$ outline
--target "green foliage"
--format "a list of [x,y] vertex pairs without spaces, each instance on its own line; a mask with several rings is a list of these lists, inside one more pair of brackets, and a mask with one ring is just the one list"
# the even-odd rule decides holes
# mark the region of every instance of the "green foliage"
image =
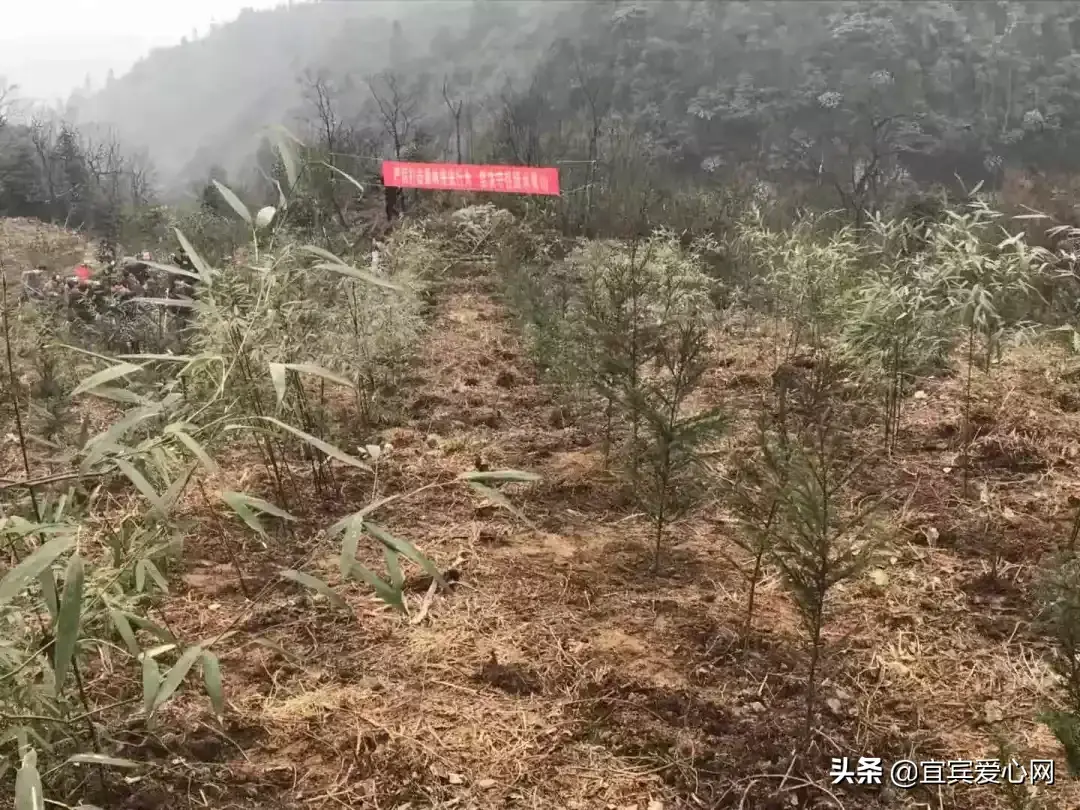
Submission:
[[[705,4],[691,0],[607,5],[587,2],[493,4],[439,0],[387,11],[377,3],[301,5],[247,13],[197,43],[156,51],[99,93],[71,103],[79,119],[112,124],[129,141],[149,144],[164,174],[202,181],[217,162],[237,177],[248,152],[253,109],[261,120],[287,122],[307,102],[294,66],[303,65],[333,88],[334,122],[357,121],[333,138],[348,145],[337,153],[384,156],[402,148],[384,129],[381,110],[354,78],[391,71],[410,97],[415,145],[452,161],[461,142],[468,161],[560,164],[568,181],[564,199],[538,205],[564,227],[611,234],[642,209],[642,192],[650,190],[649,221],[686,225],[691,212],[672,210],[751,178],[785,184],[785,195],[818,207],[842,206],[858,224],[916,185],[997,179],[1007,167],[1066,173],[1076,169],[1080,76],[1070,61],[1077,15],[1073,3],[849,2],[842,0]],[[480,108],[493,112],[490,123],[481,120]]]
[[869,531],[868,519],[878,501],[865,502],[852,491],[851,479],[867,458],[850,459],[851,434],[840,412],[840,388],[844,385],[842,371],[828,355],[819,355],[813,369],[793,386],[794,412],[800,415],[793,431],[786,426],[765,433],[758,476],[771,513],[763,530],[770,532],[766,547],[792,597],[803,624],[808,650],[808,681],[804,735],[808,743],[816,705],[817,678],[829,597],[835,586],[862,573],[871,561],[880,540]]
[[789,230],[775,230],[766,226],[760,209],[754,208],[739,225],[736,243],[741,254],[747,258],[752,268],[749,282],[751,296],[761,301],[766,311],[776,322],[776,365],[789,362],[804,349],[812,355],[823,350],[841,323],[846,298],[861,282],[860,244],[853,230],[845,227],[828,234],[820,220],[808,217],[797,222]]
[[974,437],[971,425],[972,382],[980,341],[983,352],[981,367],[989,374],[994,356],[1000,359],[1004,344],[1026,326],[1024,317],[1030,311],[1035,294],[1031,283],[1040,265],[1037,261],[1039,254],[1027,247],[1023,231],[1012,235],[999,224],[1002,215],[990,209],[983,201],[975,200],[963,210],[933,228],[930,235],[933,255],[945,268],[944,291],[949,311],[956,320],[958,331],[965,345],[965,373],[962,460],[964,490],[967,495],[970,473],[970,447]]
[[[7,358],[5,392],[24,460],[24,482],[6,490],[0,542],[14,560],[0,579],[0,716],[15,719],[0,735],[0,745],[17,750],[16,805],[41,808],[45,791],[69,766],[87,762],[118,769],[135,765],[104,753],[98,726],[116,718],[99,715],[83,676],[90,653],[111,669],[140,671],[142,720],[152,726],[159,712],[197,677],[217,717],[228,710],[226,657],[236,649],[233,629],[204,639],[181,638],[150,616],[169,590],[188,526],[179,506],[186,495],[220,502],[237,520],[220,534],[247,602],[238,621],[251,614],[279,583],[290,582],[338,609],[351,610],[351,582],[405,614],[405,565],[415,565],[445,587],[441,571],[414,544],[371,520],[372,513],[392,501],[444,486],[468,486],[503,507],[510,502],[484,482],[531,482],[536,476],[512,470],[471,473],[376,500],[376,469],[352,453],[357,425],[369,430],[424,332],[423,300],[451,261],[437,238],[419,227],[398,231],[376,256],[349,260],[318,247],[294,243],[279,216],[253,212],[247,247],[230,262],[208,258],[179,230],[175,235],[195,271],[164,267],[167,272],[198,280],[182,337],[185,353],[130,354],[116,359],[93,345],[47,346],[68,356],[60,398],[103,398],[114,408],[104,429],[54,436],[55,459],[71,472],[37,479],[27,447],[33,439],[22,420],[25,399],[35,395],[21,380],[39,359],[22,342],[38,340],[35,326],[49,323],[51,338],[65,334],[61,315],[31,300],[2,309]],[[369,480],[374,500],[328,529],[327,536],[342,536],[343,582],[331,586],[299,558],[254,594],[247,587],[235,528],[267,546],[311,525],[301,505],[309,489],[340,494],[348,474]],[[249,440],[264,463],[273,493],[207,492],[203,479],[221,470],[217,458]],[[130,499],[126,517],[114,529],[100,527],[100,512],[120,486]],[[356,408],[344,424],[333,423],[329,395],[341,389]],[[386,576],[361,564],[360,542],[376,545],[387,565]],[[238,209],[245,205],[226,187],[221,196]],[[147,299],[146,305],[165,308],[173,299]],[[94,751],[52,761],[91,745]],[[49,485],[71,483],[62,495]],[[55,766],[38,771],[40,756]]]
[[657,360],[662,370],[639,389],[628,391],[626,403],[632,414],[642,422],[643,430],[636,447],[632,448],[634,460],[631,470],[635,496],[655,525],[654,570],[659,570],[664,532],[670,522],[699,502],[705,492],[699,454],[703,445],[725,429],[727,420],[721,408],[695,414],[686,414],[689,398],[700,388],[704,375],[710,367],[707,323],[699,306],[670,316]]
[[29,119],[0,128],[0,216],[29,216],[89,230],[112,240],[119,239],[139,210],[153,202],[152,174],[144,155],[131,150],[125,151],[114,137],[102,138],[78,130],[69,119],[61,118],[51,111],[39,111]]
[[909,220],[886,221],[876,217],[871,223],[873,234],[865,275],[860,286],[849,294],[843,325],[842,344],[847,356],[869,375],[866,381],[881,391],[883,400],[884,449],[891,454],[899,431],[903,401],[911,393],[918,377],[938,371],[956,342],[955,322],[950,318],[946,293],[948,265],[924,251],[908,251],[912,225]]
[[1011,233],[1001,225],[1002,214],[992,210],[982,200],[974,200],[931,230],[931,247],[933,258],[945,267],[944,284],[953,309],[967,334],[981,339],[984,353],[982,365],[989,372],[992,359],[1000,356],[1004,344],[1027,325],[1036,298],[1032,283],[1037,272],[1039,254],[1027,245],[1023,232]]
[[726,422],[721,408],[695,412],[692,401],[712,363],[711,332],[715,324],[711,294],[713,285],[703,263],[704,242],[684,248],[675,234],[661,229],[642,240],[584,240],[550,274],[533,273],[528,267],[547,252],[535,248],[525,261],[504,261],[510,298],[526,326],[526,335],[547,379],[558,386],[563,397],[585,408],[597,399],[602,410],[605,459],[609,461],[617,433],[627,426],[629,435],[620,441],[620,466],[635,498],[652,520],[655,534],[654,569],[659,567],[664,533],[669,523],[697,503],[703,492],[700,462],[701,447],[721,432]]
[[1044,629],[1054,644],[1049,662],[1059,679],[1058,695],[1061,707],[1045,710],[1041,717],[1063,747],[1068,768],[1074,776],[1080,774],[1080,562],[1071,551],[1055,559],[1047,569],[1043,586],[1043,605],[1041,620]]

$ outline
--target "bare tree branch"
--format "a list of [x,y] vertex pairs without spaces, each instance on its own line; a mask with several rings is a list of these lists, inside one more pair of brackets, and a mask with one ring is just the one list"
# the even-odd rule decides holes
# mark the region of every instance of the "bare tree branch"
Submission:
[[418,116],[418,99],[404,88],[402,79],[393,71],[386,71],[366,80],[383,122],[384,130],[391,141],[395,158],[400,160],[403,152]]
[[460,164],[462,161],[462,147],[461,118],[463,109],[464,101],[460,99],[453,103],[449,96],[447,79],[444,77],[442,92],[443,99],[447,107],[451,114],[454,125],[454,131],[456,142],[456,162]]

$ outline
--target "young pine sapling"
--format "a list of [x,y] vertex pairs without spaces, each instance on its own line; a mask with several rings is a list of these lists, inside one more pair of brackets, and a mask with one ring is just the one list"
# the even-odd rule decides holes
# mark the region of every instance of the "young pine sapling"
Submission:
[[[747,587],[746,606],[743,623],[743,646],[748,646],[751,638],[757,591],[774,545],[775,527],[788,464],[783,436],[770,412],[763,406],[759,422],[758,455],[744,459],[739,465],[734,479],[728,483],[728,494],[743,531],[734,533],[732,541],[749,559],[749,566],[739,559],[730,561],[745,579]],[[770,442],[770,431],[781,437],[779,441]],[[769,458],[774,453],[780,453],[782,458]]]
[[725,416],[719,407],[690,417],[683,414],[688,399],[699,387],[708,366],[709,343],[707,323],[699,309],[692,307],[672,324],[666,340],[660,342],[658,360],[661,367],[659,378],[636,390],[627,390],[627,403],[644,428],[640,440],[633,449],[635,460],[631,471],[635,494],[652,520],[654,531],[654,573],[659,571],[664,534],[670,523],[694,504],[702,491],[701,478],[695,476],[701,446],[706,440],[719,434],[726,425]]
[[803,734],[807,743],[815,714],[818,681],[828,600],[835,586],[860,574],[871,562],[875,546],[867,531],[867,519],[877,504],[853,504],[850,495],[850,481],[863,464],[847,462],[845,451],[851,446],[850,435],[842,426],[836,400],[840,380],[835,364],[823,354],[797,391],[801,413],[811,415],[805,429],[781,451],[770,436],[764,457],[778,502],[771,556],[793,598],[805,631],[808,651],[808,673]]
[[[589,375],[595,389],[605,401],[604,449],[606,466],[610,460],[614,423],[620,403],[636,397],[641,387],[643,367],[655,356],[657,332],[653,310],[657,295],[657,279],[652,260],[657,236],[642,244],[636,241],[627,246],[617,242],[590,243],[572,258],[582,266],[583,285],[579,314],[582,331],[580,340],[590,353]],[[642,416],[631,406],[627,414],[631,423],[631,445],[636,444]]]
[[1080,558],[1068,550],[1050,568],[1044,587],[1044,602],[1041,623],[1054,643],[1049,663],[1059,678],[1059,690],[1062,707],[1045,711],[1039,718],[1047,725],[1064,748],[1066,761],[1073,776],[1080,776]]

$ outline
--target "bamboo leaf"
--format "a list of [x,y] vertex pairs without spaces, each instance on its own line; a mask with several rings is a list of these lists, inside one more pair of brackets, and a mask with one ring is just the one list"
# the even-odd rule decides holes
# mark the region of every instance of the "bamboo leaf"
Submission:
[[358,189],[361,194],[365,194],[365,189],[363,185],[351,175],[337,167],[325,161],[320,161],[320,164],[346,179]]
[[364,530],[383,544],[420,566],[423,570],[435,579],[441,587],[446,587],[446,583],[437,566],[410,543],[407,541],[392,535],[382,527],[365,521],[363,525]]
[[[162,407],[160,403],[153,403],[128,411],[105,431],[89,439],[84,447],[92,447],[99,444],[113,445],[119,447],[118,442],[124,436],[140,422],[155,416],[160,412]],[[95,459],[95,463],[104,456],[98,455]],[[123,452],[127,448],[119,448]]]
[[299,144],[298,139],[282,127],[276,127],[271,130],[271,137],[274,141],[285,168],[286,176],[290,190],[295,186],[298,178],[297,157],[290,140]]
[[287,389],[287,365],[282,363],[273,362],[269,362],[268,365],[271,378],[275,391],[277,400],[277,406],[280,410],[283,404]]
[[317,365],[306,363],[289,363],[283,365],[288,369],[299,373],[308,374],[319,377],[342,386],[355,390],[355,384],[344,377]]
[[356,561],[359,539],[363,530],[362,520],[355,520],[348,523],[343,540],[339,566],[342,577],[347,577]]
[[370,472],[371,468],[367,464],[335,447],[327,442],[272,417],[258,417],[269,422],[307,442],[327,455],[355,468]]
[[97,372],[84,380],[72,391],[72,397],[120,378],[142,370],[143,366],[125,362]]
[[222,497],[234,512],[247,526],[260,535],[266,535],[265,528],[258,519],[258,515],[251,509],[241,499],[231,499],[225,496],[233,493],[223,493]]
[[157,361],[160,362],[194,362],[207,356],[205,355],[194,356],[186,355],[160,354],[148,354],[117,355],[118,358],[124,360],[143,360],[149,362]]
[[327,270],[377,286],[399,292],[403,291],[402,287],[370,272],[361,270],[343,263],[324,262],[314,265],[314,269]]
[[131,760],[109,756],[104,754],[96,753],[83,753],[73,755],[65,762],[68,764],[90,764],[104,766],[123,768],[138,768],[139,764]]
[[152,508],[162,515],[167,513],[158,493],[142,474],[134,465],[124,459],[114,458],[113,462],[116,466],[151,504]]
[[51,568],[47,568],[38,575],[38,581],[42,589],[42,594],[51,618],[55,622],[59,611],[59,597],[55,577]]
[[142,673],[143,705],[144,711],[148,717],[152,713],[154,706],[154,699],[161,685],[160,667],[152,656],[144,654],[142,660]]
[[169,513],[173,510],[187,485],[199,464],[197,461],[192,461],[180,473],[174,481],[172,481],[162,497],[162,501],[165,508]]
[[232,209],[250,226],[254,223],[250,212],[246,206],[233,191],[226,186],[215,179],[212,182],[222,196]]
[[121,612],[129,622],[139,628],[147,631],[166,642],[175,643],[176,640],[172,633],[167,629],[158,625],[153,622],[129,612],[121,610]]
[[142,262],[149,267],[168,274],[185,277],[197,281],[201,280],[201,276],[197,273],[174,266],[152,262]]
[[276,214],[276,209],[272,206],[265,206],[256,213],[255,222],[255,227],[260,230],[266,228],[271,222]]
[[385,582],[374,573],[359,563],[355,563],[349,574],[359,579],[371,587],[375,592],[378,598],[400,612],[406,612],[402,592]]
[[44,796],[41,778],[36,766],[37,757],[34,749],[29,749],[23,756],[21,765],[16,775],[14,810],[44,810]]
[[167,643],[148,648],[140,654],[140,659],[147,657],[155,659],[164,654],[176,649],[180,646],[175,643]]
[[101,386],[85,392],[87,395],[115,402],[144,406],[150,404],[151,400],[144,396],[130,390],[111,386]]
[[341,265],[346,264],[332,252],[318,246],[312,245],[304,245],[299,248],[300,251],[310,254],[323,259],[330,263]]
[[326,597],[333,605],[352,612],[345,600],[327,584],[321,580],[309,574],[290,569],[281,572],[282,577],[298,583]]
[[477,481],[469,480],[467,482],[468,486],[493,504],[510,512],[523,521],[528,522],[524,514],[516,507],[501,493]]
[[197,252],[191,244],[179,229],[173,228],[182,248],[206,284],[212,282],[213,272],[209,265]]
[[274,504],[258,497],[233,491],[223,491],[219,496],[235,509],[237,504],[241,504],[255,510],[286,520],[296,522],[297,518]]
[[163,705],[175,692],[179,687],[195,662],[201,655],[203,651],[200,646],[196,645],[187,649],[166,675],[162,681],[153,699],[151,714]]
[[54,689],[58,697],[61,693],[76,650],[80,629],[84,582],[84,566],[80,555],[76,552],[69,560],[65,575],[64,589],[56,626],[54,650]]
[[489,481],[499,481],[529,483],[541,480],[540,476],[536,474],[517,470],[499,470],[495,471],[469,471],[458,475],[459,480],[484,482]]
[[117,631],[128,650],[134,656],[139,656],[141,652],[138,642],[129,622],[122,612],[114,608],[110,608],[108,612],[110,620]]
[[210,699],[212,707],[219,720],[223,718],[225,710],[225,703],[222,677],[219,660],[216,655],[209,651],[204,651],[202,655],[202,668],[205,688]]
[[152,560],[148,559],[144,559],[140,561],[144,568],[147,575],[148,574],[161,592],[167,594],[169,593],[168,584],[160,570]]
[[214,473],[219,472],[219,467],[216,462],[201,445],[189,434],[179,428],[173,428],[170,426],[165,432],[175,436],[198,460],[209,472]]
[[183,297],[171,298],[137,297],[130,299],[134,302],[169,308],[182,309],[192,309],[196,307],[196,302],[192,299]]
[[8,572],[0,581],[0,604],[10,600],[19,594],[30,580],[34,579],[41,573],[50,567],[57,558],[71,547],[74,542],[74,535],[65,535],[48,541],[34,551]]
[[396,591],[401,591],[404,584],[404,575],[400,565],[397,553],[389,548],[384,546],[383,550],[389,578],[391,584]]

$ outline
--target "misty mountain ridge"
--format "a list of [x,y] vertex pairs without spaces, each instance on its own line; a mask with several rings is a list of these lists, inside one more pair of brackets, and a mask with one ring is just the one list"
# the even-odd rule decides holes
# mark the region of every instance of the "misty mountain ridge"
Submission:
[[416,0],[412,2],[307,3],[245,13],[200,39],[155,51],[104,89],[76,102],[77,122],[112,126],[127,145],[148,148],[163,186],[175,189],[250,167],[266,125],[284,123],[305,139],[318,138],[315,80],[332,103],[334,119],[361,167],[398,152],[371,82],[379,74],[385,103],[391,78],[408,112],[406,147],[422,159],[453,160],[463,138],[466,158],[520,163],[563,161],[570,165],[642,160],[688,177],[723,179],[740,173],[759,179],[799,176],[818,185],[835,186],[844,206],[857,208],[884,180],[909,182],[998,181],[1006,168],[1071,170],[1080,154],[1080,70],[1072,49],[1080,39],[1080,7],[1070,2],[992,3],[823,0],[796,4],[781,2],[607,1]]
[[[417,0],[413,2],[326,2],[285,4],[269,10],[246,10],[234,21],[220,26],[200,39],[153,51],[100,91],[73,100],[69,113],[80,126],[95,124],[111,127],[130,147],[150,149],[161,181],[167,186],[204,176],[217,165],[233,172],[250,160],[265,126],[280,123],[294,128],[305,113],[301,76],[323,73],[347,79],[356,89],[354,108],[369,100],[362,78],[413,59],[403,52],[401,30],[408,50],[417,54],[440,50],[438,39],[452,36],[456,41],[487,12],[488,3],[475,4],[466,0]],[[523,4],[497,3],[496,19],[529,10],[540,24],[553,10],[540,10],[536,2]],[[452,53],[444,54],[445,68],[452,71],[460,61]],[[395,23],[400,35],[393,50]]]

